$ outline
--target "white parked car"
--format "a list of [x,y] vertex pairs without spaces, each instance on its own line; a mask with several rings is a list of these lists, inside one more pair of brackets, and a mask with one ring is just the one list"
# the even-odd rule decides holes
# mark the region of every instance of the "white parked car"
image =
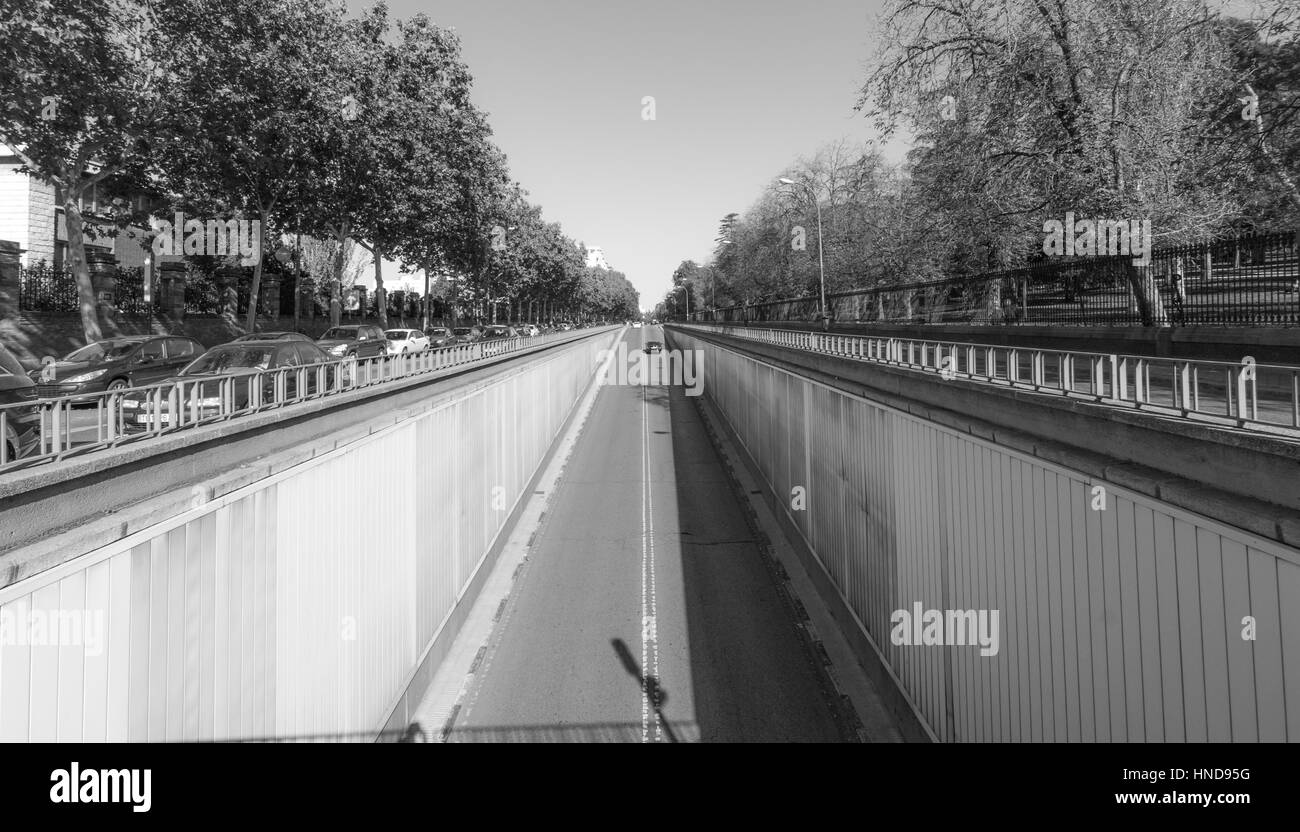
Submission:
[[393,355],[403,353],[416,352],[430,348],[430,338],[418,329],[388,329],[384,334],[388,342],[388,354]]

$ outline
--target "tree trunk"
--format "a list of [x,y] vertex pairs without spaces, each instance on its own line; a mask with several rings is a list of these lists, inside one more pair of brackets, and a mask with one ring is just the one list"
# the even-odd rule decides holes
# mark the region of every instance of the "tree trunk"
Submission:
[[340,325],[341,315],[341,288],[346,244],[350,227],[346,222],[341,225],[336,238],[339,247],[331,281],[331,328]]
[[78,291],[79,307],[85,340],[89,343],[100,340],[103,336],[98,319],[98,304],[85,256],[83,221],[78,204],[81,187],[69,187],[64,189],[65,195],[65,222],[68,241],[68,265],[74,276]]
[[[377,245],[371,250],[374,257],[375,278],[376,284],[375,299],[377,312],[381,328],[388,329],[388,322],[386,296],[382,274],[382,258]],[[428,292],[426,271],[426,297]]]
[[1135,267],[1131,264],[1125,264],[1125,272],[1136,303],[1141,325],[1146,326],[1166,325],[1168,322],[1155,280],[1153,267]]
[[262,259],[259,252],[254,267],[249,296],[249,305],[246,318],[246,329],[249,334],[255,332],[262,270]]
[[262,276],[263,260],[261,248],[266,234],[269,229],[269,214],[272,207],[259,207],[259,219],[261,228],[258,237],[257,251],[254,252],[255,262],[249,296],[249,306],[246,319],[246,329],[250,334],[256,330],[256,317],[258,312],[261,276]]

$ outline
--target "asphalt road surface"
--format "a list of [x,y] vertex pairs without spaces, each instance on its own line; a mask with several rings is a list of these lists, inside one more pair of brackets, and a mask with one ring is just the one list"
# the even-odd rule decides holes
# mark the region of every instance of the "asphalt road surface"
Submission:
[[[475,663],[473,680],[461,701],[448,741],[842,741],[856,738],[752,533],[691,400],[683,387],[606,385],[600,390],[497,624]],[[627,330],[628,353],[636,353],[645,340],[664,340],[659,327]]]

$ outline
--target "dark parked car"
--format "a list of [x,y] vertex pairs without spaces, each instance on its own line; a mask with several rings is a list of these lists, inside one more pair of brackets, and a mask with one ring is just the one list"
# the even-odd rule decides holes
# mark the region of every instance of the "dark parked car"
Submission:
[[37,393],[43,397],[54,397],[124,389],[158,382],[170,376],[204,352],[204,346],[195,339],[182,336],[132,336],[97,341],[70,353],[61,360],[32,371],[29,375],[37,384]]
[[333,357],[354,356],[358,358],[369,358],[388,355],[388,344],[383,332],[377,325],[346,325],[334,327],[326,331],[316,343],[320,348]]
[[661,342],[652,340],[645,343],[644,350],[647,353],[656,354],[662,352],[663,348],[663,344]]
[[471,343],[482,339],[483,335],[483,328],[476,325],[472,326],[455,327],[452,331],[456,343]]
[[29,406],[3,407],[4,423],[2,440],[4,453],[3,459],[6,463],[27,454],[39,439],[40,415],[35,403],[37,399],[36,383],[28,377],[20,363],[4,346],[0,344],[0,406],[33,404]]
[[[222,414],[222,395],[228,398],[223,412],[248,408],[258,384],[246,378],[262,371],[327,364],[324,381],[327,387],[334,383],[334,373],[341,371],[337,359],[330,356],[313,343],[290,339],[233,342],[212,348],[167,381],[175,383],[196,381],[200,391],[195,395],[190,384],[184,384],[181,390],[181,407],[190,408],[192,397],[197,396],[200,419]],[[276,384],[282,384],[282,399],[318,393],[318,372],[309,369],[304,375],[300,394],[298,373],[263,373],[260,382],[260,402],[264,404],[277,400]],[[155,416],[153,397],[146,391],[126,395],[122,405],[129,425],[142,428],[160,421],[164,427],[173,421],[165,392],[159,403],[161,407]]]
[[238,342],[255,341],[288,340],[295,340],[313,343],[310,337],[302,333],[291,331],[270,331],[268,332],[256,332],[243,335],[233,339],[232,343]]
[[447,346],[455,343],[455,337],[450,329],[446,327],[429,327],[424,330],[426,335],[430,340],[430,347],[435,348]]
[[483,330],[482,340],[490,340],[514,337],[514,333],[508,326],[500,325],[489,325]]

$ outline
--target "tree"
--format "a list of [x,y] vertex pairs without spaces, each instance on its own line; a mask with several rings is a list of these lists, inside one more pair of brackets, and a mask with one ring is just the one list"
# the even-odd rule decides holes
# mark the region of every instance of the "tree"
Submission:
[[[173,39],[176,57],[197,70],[169,87],[168,93],[192,104],[184,111],[186,141],[170,143],[165,150],[165,171],[170,190],[180,199],[224,213],[256,217],[261,224],[263,239],[269,239],[278,213],[299,215],[285,203],[304,192],[303,182],[338,151],[329,144],[328,126],[342,118],[344,107],[339,91],[344,84],[334,52],[325,47],[345,37],[341,8],[328,0],[188,0],[161,19]],[[254,266],[245,328],[254,331],[263,265],[260,252]]]
[[160,30],[153,7],[143,0],[7,0],[0,12],[0,85],[5,99],[0,111],[0,140],[21,159],[24,171],[57,188],[66,223],[69,265],[77,286],[82,327],[87,342],[102,338],[96,300],[85,256],[85,227],[80,200],[92,187],[147,161],[154,147],[178,130],[174,118],[186,102],[168,94],[169,82],[188,69],[172,47],[165,31]]
[[[399,24],[401,57],[394,74],[406,112],[394,112],[394,118],[409,118],[411,141],[402,147],[405,180],[396,185],[395,213],[386,219],[390,224],[393,253],[407,262],[420,264],[427,273],[452,274],[452,317],[457,317],[464,285],[459,276],[478,274],[480,292],[492,242],[493,216],[509,185],[505,157],[492,143],[486,118],[469,100],[473,79],[462,59],[459,40],[453,31],[436,26],[421,14]],[[383,229],[366,228],[372,239]]]
[[[1172,4],[1157,0],[893,0],[885,17],[885,47],[857,102],[886,133],[904,125],[918,138],[909,164],[917,187],[913,193],[927,202],[948,228],[949,260],[964,268],[1000,267],[1025,258],[1042,245],[1042,222],[1074,210],[1079,216],[1148,218],[1161,241],[1192,239],[1213,232],[1240,211],[1241,189],[1222,179],[1201,176],[1213,152],[1203,138],[1205,126],[1219,115],[1212,110],[1233,85],[1226,47],[1213,33],[1218,18],[1201,1]],[[1150,273],[1126,266],[1128,280],[1147,324],[1162,317]]]

